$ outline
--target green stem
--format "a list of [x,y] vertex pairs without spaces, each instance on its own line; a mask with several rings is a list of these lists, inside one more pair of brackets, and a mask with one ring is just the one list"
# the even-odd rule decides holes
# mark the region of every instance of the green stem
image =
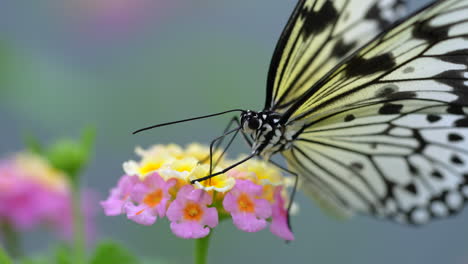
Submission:
[[0,263],[9,264],[13,264],[13,262],[8,255],[5,250],[1,247],[0,248]]
[[18,258],[22,256],[22,250],[21,246],[19,233],[15,231],[13,227],[8,222],[4,222],[1,226],[3,238],[5,246],[6,251],[14,258]]
[[73,184],[72,193],[73,226],[74,236],[74,264],[86,264],[86,249],[85,238],[84,234],[85,234],[83,221],[83,217],[81,209],[81,198],[79,184]]
[[211,230],[210,234],[209,234],[205,237],[198,239],[195,240],[195,247],[194,256],[195,260],[194,264],[206,264],[207,262],[209,243],[209,242],[212,230]]

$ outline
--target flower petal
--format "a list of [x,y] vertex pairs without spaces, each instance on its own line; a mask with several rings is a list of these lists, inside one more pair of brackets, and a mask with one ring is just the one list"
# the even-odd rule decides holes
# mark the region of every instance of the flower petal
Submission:
[[173,222],[178,221],[183,217],[183,212],[182,212],[184,205],[182,201],[178,200],[174,200],[170,205],[167,210],[166,213],[167,218],[171,221]]
[[151,189],[160,188],[164,186],[165,184],[165,182],[160,176],[157,172],[153,172],[144,179],[144,184],[150,188]]
[[236,203],[237,199],[236,198],[232,192],[230,192],[226,194],[223,201],[223,206],[226,211],[232,213],[236,213],[238,212],[238,208]]
[[200,224],[196,222],[183,222],[181,223],[171,222],[170,227],[173,233],[179,237],[187,239],[192,238],[201,238],[206,236],[209,234],[210,230],[209,228],[204,227]]
[[294,240],[294,235],[290,229],[287,220],[287,211],[285,208],[284,200],[281,194],[282,189],[283,188],[279,187],[275,189],[274,198],[275,196],[275,203],[272,208],[272,221],[270,227],[270,231],[277,236],[286,240]]
[[151,190],[149,187],[142,183],[137,183],[133,188],[130,194],[131,199],[135,202],[140,203],[141,203],[147,193],[151,191]]
[[128,203],[125,207],[125,209],[127,213],[127,218],[140,224],[145,225],[151,225],[155,223],[157,219],[157,217],[151,209],[143,205],[136,206],[130,203]]
[[264,219],[258,219],[252,214],[239,213],[237,214],[232,214],[233,221],[236,227],[241,230],[247,232],[255,232],[259,231],[263,229],[267,226],[267,221]]
[[99,204],[103,207],[105,215],[108,216],[115,216],[124,213],[124,208],[125,202],[119,199],[112,198],[108,198],[107,200],[99,202],[101,203]]
[[218,213],[216,208],[206,208],[204,214],[202,222],[203,225],[206,225],[212,228],[216,227],[218,224]]
[[263,199],[256,199],[255,204],[256,202],[255,210],[255,214],[260,218],[268,218],[270,217],[272,212],[271,207],[271,205],[267,200]]

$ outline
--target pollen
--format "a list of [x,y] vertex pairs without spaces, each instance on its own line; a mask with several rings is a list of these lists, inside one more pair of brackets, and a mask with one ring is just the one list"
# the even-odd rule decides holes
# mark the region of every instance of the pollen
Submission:
[[203,214],[204,213],[202,208],[198,204],[194,203],[188,203],[185,208],[184,211],[184,217],[186,220],[193,221],[200,221]]
[[163,191],[160,189],[155,190],[155,191],[148,194],[144,197],[143,202],[150,207],[154,207],[158,205],[161,201],[163,197]]
[[242,212],[253,213],[255,210],[255,204],[247,194],[243,193],[244,194],[239,195],[237,202],[239,210]]

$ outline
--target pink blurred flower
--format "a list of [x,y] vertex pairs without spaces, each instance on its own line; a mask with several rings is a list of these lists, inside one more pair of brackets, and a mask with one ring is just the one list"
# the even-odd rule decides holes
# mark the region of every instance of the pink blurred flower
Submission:
[[134,185],[138,182],[138,176],[133,176],[123,175],[120,179],[116,187],[112,189],[109,197],[107,200],[100,202],[101,206],[103,207],[104,211],[107,216],[112,216],[119,215],[125,213],[125,209],[126,205],[130,200],[130,195]]
[[233,189],[228,193],[226,195],[223,201],[224,209],[231,214],[234,223],[240,230],[248,232],[256,232],[266,227],[268,222],[265,220],[271,216],[271,206],[267,200],[263,199],[257,199],[257,197],[261,195],[263,187],[260,185],[255,184],[247,180],[237,180]]
[[172,13],[175,6],[174,1],[162,0],[69,0],[64,2],[64,13],[66,13],[66,19],[71,19],[73,24],[77,26],[79,30],[88,33],[96,33],[96,37],[100,38],[104,36],[125,34],[146,26],[152,24],[151,21],[157,19],[159,21]]
[[190,185],[184,185],[179,191],[176,199],[172,202],[167,211],[167,217],[171,222],[170,227],[174,234],[183,238],[199,238],[207,236],[211,230],[207,227],[213,228],[218,225],[218,213],[216,208],[209,208],[206,206],[212,203],[212,197],[205,191],[201,189],[195,189]]
[[285,207],[285,203],[283,198],[281,194],[282,187],[276,187],[275,189],[274,198],[275,202],[272,208],[272,221],[270,227],[270,231],[277,236],[284,239],[289,241],[294,240],[294,235],[291,231],[288,224],[287,217],[288,212]]
[[[68,182],[68,178],[62,173],[53,168],[48,161],[37,155],[30,153],[21,153],[11,157],[0,161],[0,221],[6,222],[13,226],[15,230],[21,232],[28,231],[41,225],[46,225],[53,229],[66,238],[71,238],[72,222],[71,192]],[[90,200],[85,204],[84,213],[89,230],[93,229],[93,216],[92,211],[95,201]]]
[[140,224],[147,225],[151,225],[156,222],[158,216],[160,217],[164,217],[166,212],[167,204],[171,197],[169,193],[169,189],[176,184],[176,180],[172,179],[166,182],[160,177],[158,173],[153,173],[147,177],[141,182],[134,185],[131,194],[131,199],[137,203],[137,205],[130,203],[126,203],[125,208],[128,218]]

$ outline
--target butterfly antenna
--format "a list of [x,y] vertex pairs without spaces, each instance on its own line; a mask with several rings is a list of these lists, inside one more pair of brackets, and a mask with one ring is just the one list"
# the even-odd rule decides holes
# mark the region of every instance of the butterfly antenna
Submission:
[[233,112],[244,112],[244,110],[238,109],[232,109],[234,110],[230,110],[213,114],[195,117],[192,118],[175,121],[164,123],[158,124],[151,126],[139,129],[133,132],[132,133],[132,134],[136,134],[143,131],[155,128],[166,126],[179,123],[191,121],[201,119],[207,118]]

